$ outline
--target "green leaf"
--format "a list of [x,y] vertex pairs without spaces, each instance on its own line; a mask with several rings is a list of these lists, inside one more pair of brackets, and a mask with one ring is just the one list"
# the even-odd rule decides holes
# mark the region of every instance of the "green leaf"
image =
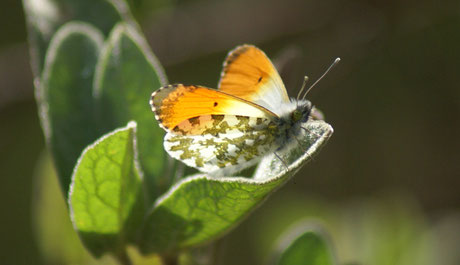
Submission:
[[102,34],[90,24],[71,22],[62,27],[56,34],[52,41],[46,58],[45,69],[42,78],[43,82],[37,86],[37,99],[39,107],[41,120],[45,136],[52,152],[61,184],[65,194],[67,194],[73,168],[82,150],[99,136],[92,119],[94,111],[92,92],[92,83],[97,60],[103,41]]
[[103,32],[104,36],[108,34],[116,23],[122,20],[127,21],[132,21],[129,10],[124,1],[120,0],[23,0],[23,4],[28,24],[28,31],[31,48],[32,65],[36,77],[41,74],[44,62],[44,58],[48,48],[51,39],[60,26],[68,22],[76,20],[89,23]]
[[150,198],[156,198],[159,193],[158,187],[163,187],[163,192],[170,184],[167,178],[162,178],[166,157],[163,147],[163,140],[164,132],[158,125],[149,105],[150,96],[153,91],[166,84],[166,78],[158,61],[148,47],[147,43],[135,28],[125,23],[120,23],[113,30],[104,48],[97,66],[95,81],[95,93],[98,103],[99,125],[105,131],[120,127],[130,120],[134,120],[138,123],[137,137],[138,141],[140,165],[145,175],[145,180]]
[[72,180],[72,184],[69,196],[69,202],[71,209],[71,219],[84,244],[94,256],[98,257],[106,252],[111,252],[118,256],[123,255],[127,243],[135,241],[136,231],[142,221],[144,210],[142,184],[139,171],[136,166],[135,133],[136,126],[135,122],[130,122],[127,126],[105,135],[84,150],[75,168]]
[[32,218],[34,231],[34,239],[39,250],[42,264],[83,264],[87,265],[94,264],[101,264],[86,251],[72,225],[69,215],[67,202],[63,198],[62,190],[57,178],[50,153],[45,151],[41,155],[36,165],[34,189],[34,197],[32,210],[33,214]]
[[200,174],[186,178],[172,187],[169,192],[158,200],[146,220],[140,244],[142,253],[173,253],[183,248],[192,247],[216,238],[226,232],[233,227],[258,206],[275,190],[288,180],[301,166],[311,159],[327,141],[333,132],[332,127],[323,121],[313,121],[302,125],[310,132],[299,137],[300,146],[295,145],[277,154],[290,166],[288,171],[282,162],[272,154],[263,159],[252,179],[240,177],[223,177],[219,178]]
[[278,265],[332,265],[337,264],[336,259],[328,242],[327,238],[321,230],[317,227],[303,224],[289,231],[280,244],[280,248],[284,249],[278,260]]

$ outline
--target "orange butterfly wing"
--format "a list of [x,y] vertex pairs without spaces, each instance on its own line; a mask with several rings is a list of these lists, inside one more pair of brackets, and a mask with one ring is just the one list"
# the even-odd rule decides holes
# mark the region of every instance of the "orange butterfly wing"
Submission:
[[200,117],[206,117],[206,122],[212,123],[213,121],[209,115],[237,115],[251,117],[273,117],[277,115],[268,110],[251,102],[236,97],[223,92],[208,88],[199,86],[188,86],[179,84],[177,85],[171,85],[161,88],[153,93],[150,102],[152,109],[155,113],[155,116],[165,130],[170,131],[174,130],[179,124],[190,119]]
[[263,51],[251,45],[243,45],[237,47],[229,53],[225,61],[218,90],[258,104],[275,112],[279,106],[286,102],[289,102],[289,97],[282,81],[277,71],[270,60]]

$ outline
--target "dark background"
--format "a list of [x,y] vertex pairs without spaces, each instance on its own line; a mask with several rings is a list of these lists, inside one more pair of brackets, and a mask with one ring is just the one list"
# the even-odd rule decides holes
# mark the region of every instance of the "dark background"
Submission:
[[[424,264],[413,259],[428,254],[440,264],[459,264],[460,230],[460,48],[460,3],[456,1],[363,1],[303,1],[297,0],[207,1],[156,1],[130,0],[130,5],[154,52],[162,63],[171,83],[197,84],[215,87],[220,76],[221,66],[227,52],[238,44],[249,43],[259,46],[277,64],[290,95],[296,96],[305,74],[315,81],[338,55],[343,61],[307,97],[322,110],[335,131],[329,142],[313,162],[304,167],[291,182],[277,192],[260,208],[222,241],[221,264],[261,264],[267,261],[279,235],[295,222],[304,218],[311,218],[324,225],[329,232],[341,262],[364,264]],[[46,229],[55,208],[65,213],[62,197],[51,185],[55,185],[38,119],[33,89],[33,78],[30,70],[24,18],[21,1],[7,0],[0,3],[0,202],[1,209],[0,244],[0,260],[2,264],[57,264],[71,260],[84,263],[89,261],[79,256],[82,251],[76,240],[76,254],[56,254],[58,246],[47,247],[48,242],[63,240],[63,235]],[[64,213],[52,223],[68,222]],[[58,194],[47,200],[45,194]]]

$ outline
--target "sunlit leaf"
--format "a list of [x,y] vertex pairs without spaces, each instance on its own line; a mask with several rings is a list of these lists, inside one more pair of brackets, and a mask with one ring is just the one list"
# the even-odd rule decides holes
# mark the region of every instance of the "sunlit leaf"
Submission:
[[135,120],[138,125],[137,134],[140,165],[145,174],[145,180],[149,190],[148,195],[155,199],[159,190],[158,186],[163,186],[163,190],[170,184],[164,173],[166,157],[163,147],[164,130],[159,127],[149,105],[151,93],[162,86],[167,82],[161,66],[151,51],[143,38],[134,27],[124,23],[120,23],[113,30],[104,48],[97,67],[95,82],[95,93],[97,100],[99,125],[106,132],[125,124],[130,120]]
[[174,252],[180,249],[195,246],[213,239],[223,234],[233,227],[258,206],[275,190],[287,181],[297,170],[314,156],[330,137],[333,131],[331,126],[322,121],[313,121],[302,125],[307,128],[309,133],[299,137],[300,146],[296,145],[278,155],[290,166],[288,171],[282,162],[272,154],[263,159],[252,179],[237,177],[214,177],[200,174],[185,178],[170,189],[168,193],[158,200],[154,206],[145,223],[145,227],[142,233],[141,249],[144,253],[157,252]]
[[134,241],[138,227],[142,221],[144,210],[143,192],[140,174],[136,166],[135,153],[135,123],[133,122],[126,127],[107,134],[85,149],[80,158],[74,170],[69,198],[72,221],[84,244],[92,254],[97,257],[106,252],[111,252],[116,256],[120,256],[120,251],[125,251],[126,243]]

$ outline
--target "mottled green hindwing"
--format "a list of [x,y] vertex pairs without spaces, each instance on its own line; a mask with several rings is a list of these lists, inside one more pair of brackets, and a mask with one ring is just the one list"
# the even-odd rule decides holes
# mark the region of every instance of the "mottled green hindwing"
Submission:
[[218,174],[232,174],[255,164],[266,154],[273,151],[277,148],[275,141],[279,129],[273,120],[268,118],[227,115],[207,115],[186,120],[175,128],[165,136],[164,143],[165,150],[173,157],[180,160],[189,166],[194,167],[203,172]]

